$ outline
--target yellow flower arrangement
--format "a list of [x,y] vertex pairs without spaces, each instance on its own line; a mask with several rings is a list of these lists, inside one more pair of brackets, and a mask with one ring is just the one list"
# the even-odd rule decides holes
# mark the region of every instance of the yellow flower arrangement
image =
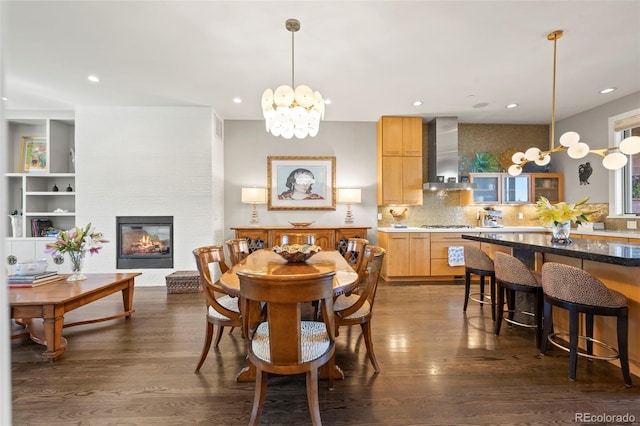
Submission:
[[554,205],[552,205],[548,199],[544,197],[540,197],[536,203],[536,210],[538,214],[538,218],[543,226],[548,227],[559,224],[563,222],[570,221],[579,224],[590,221],[589,215],[595,212],[585,208],[585,204],[588,200],[588,197],[584,198],[576,203],[570,203],[560,202]]

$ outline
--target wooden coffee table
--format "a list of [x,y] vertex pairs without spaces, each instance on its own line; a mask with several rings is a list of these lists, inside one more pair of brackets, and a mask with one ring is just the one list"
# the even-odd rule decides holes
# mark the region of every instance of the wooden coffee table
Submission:
[[[66,340],[62,335],[62,328],[99,322],[124,317],[128,319],[134,312],[133,306],[134,278],[142,273],[86,274],[88,279],[77,282],[66,282],[67,275],[61,276],[61,280],[33,288],[9,288],[9,295],[11,317],[18,323],[24,325],[26,329],[13,333],[12,338],[28,333],[32,340],[47,347],[42,357],[52,362],[58,358],[66,349]],[[123,312],[112,316],[64,324],[64,317],[65,313],[105,297],[122,290],[123,304]],[[42,322],[33,319],[43,318]]]

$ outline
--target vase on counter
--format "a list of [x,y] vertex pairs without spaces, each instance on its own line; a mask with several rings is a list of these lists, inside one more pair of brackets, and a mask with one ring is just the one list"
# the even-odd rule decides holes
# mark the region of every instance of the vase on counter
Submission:
[[552,224],[552,237],[551,242],[554,243],[569,244],[572,242],[570,238],[569,239],[571,227],[571,221],[566,221],[564,222],[560,222]]
[[88,277],[82,274],[82,270],[86,252],[86,250],[81,250],[79,251],[69,251],[67,252],[69,256],[71,263],[72,270],[73,274],[66,281],[72,282],[84,280]]

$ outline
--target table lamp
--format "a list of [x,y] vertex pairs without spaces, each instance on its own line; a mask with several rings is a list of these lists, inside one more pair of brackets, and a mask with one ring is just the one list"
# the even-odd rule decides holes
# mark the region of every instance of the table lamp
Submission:
[[340,203],[347,204],[347,210],[345,220],[345,224],[352,224],[354,221],[353,215],[351,209],[351,204],[356,203],[361,203],[361,188],[339,188],[337,192],[337,202]]
[[266,192],[266,188],[257,188],[254,187],[250,188],[242,188],[241,201],[243,203],[249,204],[253,204],[253,208],[252,217],[250,221],[250,225],[255,225],[259,224],[259,218],[257,208],[257,204],[265,204],[267,200]]

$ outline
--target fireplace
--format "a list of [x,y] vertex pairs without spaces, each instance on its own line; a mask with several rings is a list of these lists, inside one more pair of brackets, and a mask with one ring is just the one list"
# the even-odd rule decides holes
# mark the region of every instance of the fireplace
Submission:
[[173,268],[173,216],[125,216],[116,218],[117,252],[117,269],[165,268]]

